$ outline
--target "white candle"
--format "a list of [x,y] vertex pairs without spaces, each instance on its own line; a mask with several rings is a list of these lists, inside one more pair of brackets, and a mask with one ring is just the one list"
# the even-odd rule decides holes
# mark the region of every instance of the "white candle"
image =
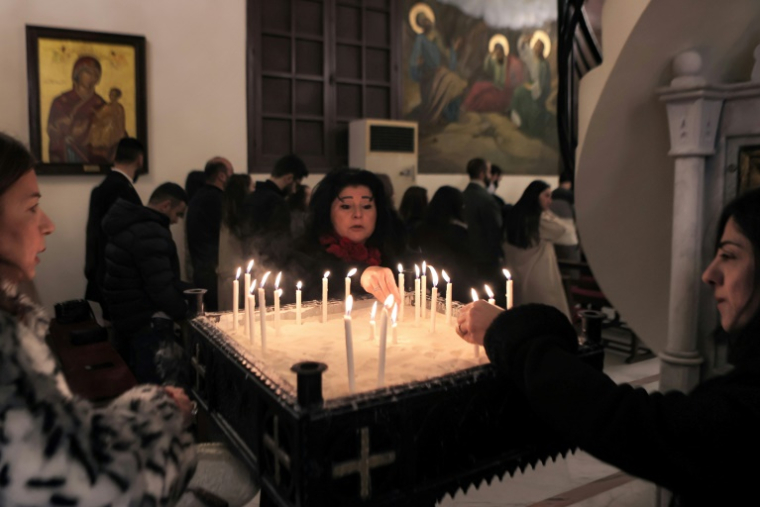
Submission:
[[249,300],[251,281],[251,277],[250,272],[254,264],[254,260],[251,260],[248,265],[246,271],[244,279],[244,320],[245,336],[250,337],[251,332],[249,322],[250,307],[249,306]]
[[322,321],[323,323],[327,322],[327,317],[328,295],[328,278],[331,271],[325,271],[322,282]]
[[301,317],[302,291],[301,293],[302,282],[298,280],[297,284],[296,297],[296,324],[301,326]]
[[398,344],[397,324],[397,320],[399,309],[399,305],[395,304],[391,315],[392,329],[392,340],[393,344]]
[[380,331],[379,350],[378,386],[379,387],[383,387],[385,383],[385,368],[386,356],[387,334],[389,314],[388,307],[393,305],[393,296],[391,295],[386,298],[382,311]]
[[420,294],[421,290],[420,283],[420,271],[419,266],[415,265],[416,274],[415,285],[415,293],[414,297],[415,305],[415,324],[419,321],[421,313],[421,307]]
[[259,295],[260,317],[261,339],[262,350],[265,350],[266,346],[266,308],[265,289],[264,287],[267,279],[271,272],[266,272],[262,279],[261,283],[258,290]]
[[506,278],[506,288],[505,292],[506,296],[506,309],[508,310],[512,308],[514,303],[513,294],[513,281],[510,272],[506,269],[502,270]]
[[280,336],[280,298],[282,294],[282,289],[279,288],[282,272],[279,272],[275,280],[274,301],[274,324],[275,328],[276,336]]
[[247,297],[247,302],[249,310],[248,316],[247,318],[249,322],[248,324],[249,332],[250,330],[249,339],[252,346],[255,338],[255,307],[256,305],[255,300],[255,296],[256,280],[254,280],[249,290]]
[[399,321],[403,321],[404,315],[405,292],[404,289],[405,279],[403,271],[403,266],[400,264],[398,264],[398,288],[401,300],[399,306]]
[[237,271],[235,280],[233,282],[233,301],[232,305],[233,315],[233,332],[237,332],[239,323],[238,321],[239,315],[239,309],[238,311],[239,303],[239,277],[242,271],[240,266]]
[[356,275],[357,270],[356,268],[352,268],[347,274],[345,280],[345,294],[346,300],[351,294],[351,278],[355,273]]
[[375,318],[376,318],[377,306],[378,302],[375,301],[372,308],[370,318],[370,326],[369,341],[373,341],[375,336],[376,327],[376,323]]
[[424,319],[426,318],[427,296],[427,266],[424,260],[422,264],[421,289],[421,318]]
[[442,270],[442,276],[447,283],[446,288],[446,305],[445,314],[446,324],[451,324],[452,304],[453,299],[452,290],[452,284],[449,277],[445,271],[446,270]]
[[344,319],[345,331],[346,352],[347,356],[349,392],[353,394],[355,391],[355,382],[354,359],[353,349],[352,326],[352,320],[350,315],[352,307],[353,299],[351,295],[348,295],[345,303],[346,311]]
[[437,305],[438,291],[437,287],[438,281],[438,276],[436,271],[434,267],[430,266],[429,268],[431,272],[433,281],[433,286],[431,294],[431,312],[430,329],[431,333],[435,331],[436,327]]
[[486,294],[487,292],[488,298],[488,303],[492,305],[495,305],[494,293],[493,292],[489,286],[490,285],[485,284],[484,287]]
[[[473,302],[480,300],[475,289],[473,288],[472,287],[471,292]],[[479,345],[475,344],[474,345],[474,354],[476,358],[478,358],[480,354],[480,349]]]

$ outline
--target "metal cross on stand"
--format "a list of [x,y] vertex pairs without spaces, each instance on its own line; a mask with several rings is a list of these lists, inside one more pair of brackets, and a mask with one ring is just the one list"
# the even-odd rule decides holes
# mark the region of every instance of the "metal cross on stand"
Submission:
[[191,359],[191,366],[195,369],[196,373],[196,392],[200,393],[200,388],[201,378],[205,378],[206,372],[206,368],[200,362],[200,344],[196,343],[195,351],[195,355]]
[[274,416],[273,419],[274,431],[273,429],[274,436],[273,437],[266,433],[264,435],[263,440],[265,447],[273,453],[274,457],[274,466],[275,470],[274,475],[276,485],[280,485],[281,479],[281,465],[290,470],[291,463],[290,456],[280,447],[279,432],[279,423],[278,416]]
[[360,474],[360,494],[362,499],[366,499],[370,497],[371,483],[370,473],[371,469],[389,465],[396,461],[396,453],[392,451],[380,454],[370,455],[370,448],[369,427],[363,427],[360,431],[360,455],[358,459],[344,462],[333,465],[332,474],[334,478],[341,478],[356,473]]

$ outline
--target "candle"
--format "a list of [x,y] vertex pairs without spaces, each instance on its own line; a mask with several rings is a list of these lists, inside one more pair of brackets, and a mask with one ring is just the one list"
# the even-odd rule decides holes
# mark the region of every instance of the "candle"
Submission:
[[396,304],[393,306],[393,310],[391,314],[392,330],[392,340],[394,344],[398,344],[397,323],[397,319],[399,310],[399,306],[400,305]]
[[398,267],[398,288],[401,300],[400,302],[399,315],[399,321],[403,321],[404,315],[405,291],[404,292],[405,279],[403,271],[403,266],[399,262]]
[[426,318],[427,294],[427,266],[424,260],[422,264],[421,289],[421,318],[424,319]]
[[[479,345],[475,344],[474,345],[474,354],[476,358],[478,358],[480,354],[480,349]],[[475,302],[479,300],[477,293],[473,287],[471,291],[473,302]]]
[[506,278],[506,309],[508,310],[512,308],[514,303],[513,294],[513,281],[510,273],[507,269],[503,269],[502,271]]
[[437,287],[438,281],[438,276],[436,271],[434,267],[430,265],[429,269],[431,270],[433,286],[431,294],[431,312],[430,329],[431,333],[435,331],[436,326],[437,306],[438,291]]
[[233,332],[237,332],[238,328],[239,308],[239,277],[241,273],[241,269],[240,266],[237,270],[236,277],[233,283],[233,304],[232,302],[233,309]]
[[254,280],[250,288],[247,297],[247,304],[250,311],[249,312],[247,317],[249,322],[248,324],[248,328],[250,332],[249,338],[251,345],[253,345],[255,337],[255,292],[256,284],[257,280]]
[[415,282],[415,294],[414,298],[415,304],[415,323],[419,322],[421,311],[421,306],[420,295],[421,291],[420,282],[420,270],[419,266],[415,264],[416,277]]
[[353,394],[355,391],[355,382],[354,359],[353,349],[352,326],[351,312],[353,300],[352,296],[348,295],[345,303],[346,311],[344,319],[346,348],[348,371],[349,392]]
[[326,271],[323,276],[322,285],[322,321],[323,323],[327,322],[327,316],[328,294],[328,278],[331,271]]
[[274,301],[274,324],[275,328],[276,336],[280,336],[280,298],[282,294],[282,289],[279,288],[282,272],[279,272],[275,280]]
[[302,282],[298,280],[297,284],[296,297],[296,321],[297,325],[301,325],[301,311],[302,295],[301,290],[302,286]]
[[493,292],[489,286],[490,285],[485,284],[484,287],[486,294],[487,292],[488,298],[488,303],[492,305],[495,305],[494,293]]
[[250,272],[254,264],[254,260],[251,260],[248,265],[246,271],[244,279],[244,319],[245,335],[249,338],[251,332],[249,322],[249,313],[250,315],[249,301],[251,278]]
[[263,277],[258,290],[259,294],[260,318],[261,337],[262,347],[263,351],[266,347],[266,311],[265,286],[266,281],[271,272],[266,272]]
[[357,270],[356,268],[352,268],[347,274],[345,280],[345,294],[346,300],[351,294],[351,278],[355,273],[356,275]]
[[375,318],[376,318],[377,306],[378,302],[375,301],[372,308],[370,318],[370,326],[369,341],[373,341],[375,336],[376,327],[376,323]]
[[394,298],[391,294],[386,299],[383,306],[381,318],[379,352],[378,386],[379,387],[383,387],[385,382],[385,370],[386,354],[387,334],[389,313],[388,308],[393,305]]
[[442,270],[442,276],[447,283],[446,288],[446,306],[445,315],[447,324],[451,324],[452,304],[453,299],[452,290],[452,284],[449,277],[445,271],[446,270]]

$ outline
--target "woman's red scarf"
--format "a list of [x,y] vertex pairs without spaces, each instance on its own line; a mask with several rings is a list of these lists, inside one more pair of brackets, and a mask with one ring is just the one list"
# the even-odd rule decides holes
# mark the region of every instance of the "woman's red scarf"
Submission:
[[379,249],[372,247],[368,247],[362,244],[354,242],[346,238],[335,235],[322,235],[319,240],[321,244],[325,247],[327,252],[347,262],[358,262],[373,266],[381,265],[381,255]]

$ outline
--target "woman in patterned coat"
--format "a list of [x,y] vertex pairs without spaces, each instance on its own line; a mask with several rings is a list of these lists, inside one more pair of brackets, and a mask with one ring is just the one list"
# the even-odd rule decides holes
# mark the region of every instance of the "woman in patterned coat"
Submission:
[[195,468],[195,452],[192,437],[187,431],[192,405],[181,389],[142,385],[129,391],[106,406],[97,408],[87,401],[73,396],[45,340],[49,320],[42,310],[17,291],[17,283],[33,279],[39,254],[45,250],[45,236],[53,232],[55,226],[39,206],[40,195],[31,156],[18,142],[0,133],[0,505],[7,507],[21,505],[133,506],[142,505],[171,505],[179,498]]

